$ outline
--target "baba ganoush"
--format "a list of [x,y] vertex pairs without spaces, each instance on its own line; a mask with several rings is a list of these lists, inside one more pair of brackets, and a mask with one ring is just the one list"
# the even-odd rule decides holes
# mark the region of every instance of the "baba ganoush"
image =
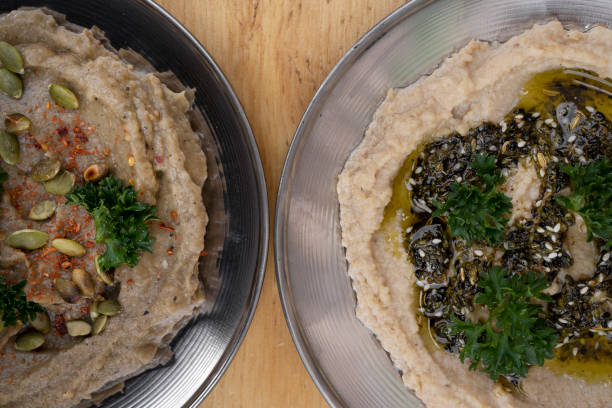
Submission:
[[437,70],[406,88],[390,90],[366,131],[364,139],[348,159],[337,186],[343,243],[357,300],[356,315],[372,330],[401,372],[403,381],[429,407],[608,407],[612,396],[612,195],[612,83],[611,30],[600,26],[584,32],[566,29],[555,21],[531,28],[501,44],[473,41],[445,60]]
[[203,305],[204,295],[198,276],[198,260],[204,252],[204,234],[208,220],[201,194],[206,175],[206,159],[189,121],[193,91],[170,89],[163,78],[137,55],[112,49],[99,30],[82,28],[66,22],[64,17],[43,9],[20,9],[0,16],[0,107],[1,117],[0,142],[1,219],[0,232],[0,407],[67,407],[91,405],[122,389],[123,381],[170,359],[169,341]]

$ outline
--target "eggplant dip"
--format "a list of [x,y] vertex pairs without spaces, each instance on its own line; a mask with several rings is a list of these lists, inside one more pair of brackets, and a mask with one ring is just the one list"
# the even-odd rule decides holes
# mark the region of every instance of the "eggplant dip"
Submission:
[[208,218],[200,195],[206,176],[206,160],[188,118],[193,96],[191,91],[172,92],[162,81],[163,77],[146,66],[132,65],[124,53],[113,50],[99,31],[75,26],[43,9],[21,9],[0,16],[0,178],[2,191],[0,221],[0,407],[67,407],[91,405],[122,389],[123,381],[170,359],[169,341],[203,305],[203,293],[198,276],[198,260],[204,253],[204,234]]
[[534,27],[500,45],[474,41],[444,61],[438,69],[407,88],[390,90],[357,149],[353,152],[339,178],[338,189],[343,243],[357,300],[356,314],[375,334],[402,374],[403,381],[429,407],[609,407],[612,394],[612,85],[612,59],[609,53],[612,31],[599,26],[587,32],[567,31],[558,21]]

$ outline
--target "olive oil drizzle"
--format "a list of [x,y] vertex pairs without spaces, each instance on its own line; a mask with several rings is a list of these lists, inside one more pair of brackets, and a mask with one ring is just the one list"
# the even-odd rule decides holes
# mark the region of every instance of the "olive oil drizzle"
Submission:
[[[604,115],[607,120],[612,120],[612,80],[600,79],[595,73],[579,69],[559,69],[543,72],[535,75],[523,85],[518,103],[502,123],[502,129],[512,121],[518,111],[541,116],[541,120],[556,127],[558,108],[561,103],[573,103],[578,109],[577,115],[583,112],[585,116],[596,111]],[[566,374],[595,382],[612,382],[612,335],[605,337],[609,333],[600,330],[559,344],[555,351],[555,359],[546,362],[545,366],[557,374]],[[386,231],[388,241],[403,243],[407,252],[412,233],[428,219],[428,214],[413,211],[413,198],[412,177],[417,167],[419,157],[430,144],[423,144],[407,157],[394,180],[392,197],[385,210],[381,230]],[[432,320],[418,311],[417,318],[421,327],[421,334],[428,338],[428,343],[444,348],[432,332]],[[415,285],[417,295],[421,300],[426,295],[424,289]],[[398,228],[386,228],[390,223],[399,224],[401,232],[398,237]],[[607,156],[612,151],[612,139],[610,145],[605,147]],[[566,124],[571,129],[579,119]],[[539,171],[538,158],[534,156],[534,164]],[[397,252],[404,256],[398,244]],[[516,379],[510,378],[512,382],[518,386]],[[583,159],[576,156],[572,159]]]

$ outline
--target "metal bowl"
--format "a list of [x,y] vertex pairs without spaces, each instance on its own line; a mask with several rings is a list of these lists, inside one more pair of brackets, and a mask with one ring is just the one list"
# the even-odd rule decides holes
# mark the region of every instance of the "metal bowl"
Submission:
[[195,89],[195,107],[192,118],[208,160],[208,179],[202,193],[210,218],[205,241],[207,255],[201,258],[200,275],[205,287],[208,302],[203,314],[195,318],[178,335],[171,345],[175,356],[169,364],[149,371],[127,381],[124,392],[108,398],[102,406],[106,408],[149,407],[193,407],[198,405],[211,390],[228,366],[246,333],[257,303],[263,281],[268,239],[268,209],[264,176],[255,140],[240,104],[225,77],[206,51],[190,33],[165,11],[150,0],[5,0],[0,3],[0,12],[6,12],[22,6],[45,7],[66,15],[68,21],[86,27],[99,26],[115,48],[129,48],[144,56],[159,72],[172,71],[184,86]]
[[612,21],[612,2],[605,0],[413,0],[388,16],[357,42],[332,71],[316,94],[300,123],[289,151],[280,184],[276,211],[275,250],[278,284],[288,325],[302,359],[317,386],[332,407],[415,407],[423,405],[402,383],[398,372],[374,336],[355,316],[356,301],[347,272],[347,266],[341,241],[336,186],[338,176],[351,152],[360,142],[373,115],[389,88],[405,86],[431,71],[448,55],[475,39],[504,41],[537,23],[556,18],[569,27],[587,29],[596,24],[610,25]]

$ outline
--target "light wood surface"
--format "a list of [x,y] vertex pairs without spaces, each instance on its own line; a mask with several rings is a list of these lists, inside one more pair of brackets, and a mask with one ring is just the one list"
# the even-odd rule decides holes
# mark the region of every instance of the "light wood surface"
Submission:
[[[247,115],[258,144],[266,176],[271,220],[273,220],[278,184],[287,151],[296,128],[309,102],[324,79],[346,51],[377,22],[405,2],[399,0],[156,0],[188,28],[200,41],[218,64],[232,85]],[[285,323],[276,284],[272,246],[270,242],[265,282],[257,310],[245,340],[229,368],[213,391],[202,404],[200,408],[301,407],[326,407],[327,405],[307,373],[296,350]]]

